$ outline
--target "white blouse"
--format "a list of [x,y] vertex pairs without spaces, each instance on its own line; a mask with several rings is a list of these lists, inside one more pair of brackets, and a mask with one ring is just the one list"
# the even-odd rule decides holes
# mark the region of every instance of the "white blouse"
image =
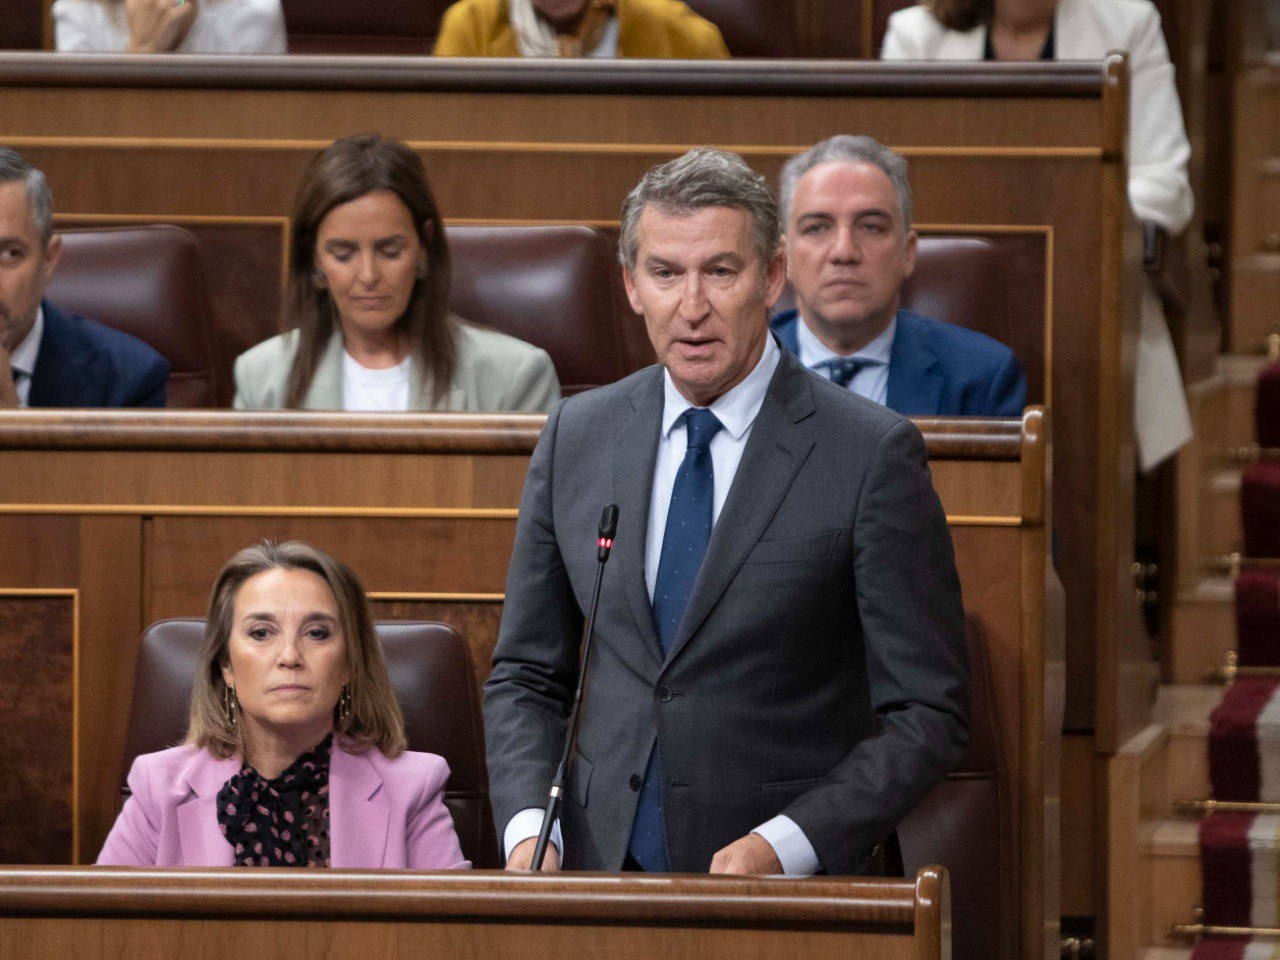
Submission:
[[[283,54],[287,52],[285,24],[280,0],[200,0],[200,10],[189,32],[174,52],[200,54]],[[127,47],[129,36],[123,0],[55,0],[52,9],[57,50],[61,52],[123,52]]]

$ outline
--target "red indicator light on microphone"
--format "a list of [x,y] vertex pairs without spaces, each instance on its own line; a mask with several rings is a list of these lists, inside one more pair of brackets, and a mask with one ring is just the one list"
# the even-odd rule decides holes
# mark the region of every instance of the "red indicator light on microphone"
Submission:
[[602,538],[598,540],[598,546],[607,549],[611,549],[614,540]]

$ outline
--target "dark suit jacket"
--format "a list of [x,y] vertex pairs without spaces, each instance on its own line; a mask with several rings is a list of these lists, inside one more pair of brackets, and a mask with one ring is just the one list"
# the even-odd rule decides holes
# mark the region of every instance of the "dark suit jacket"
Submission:
[[[1020,417],[1026,405],[1026,383],[1012,349],[981,333],[900,309],[890,362],[886,406],[906,416],[987,416]],[[798,354],[798,312],[792,309],[776,316],[770,326],[788,351]]]
[[163,407],[169,368],[167,361],[152,348],[134,337],[80,316],[68,314],[46,300],[42,304],[44,312],[44,331],[32,379],[29,401],[29,407]]
[[908,420],[811,374],[784,351],[715,528],[684,621],[664,661],[644,579],[646,529],[663,403],[663,371],[656,365],[609,386],[570,398],[551,415],[531,461],[522,500],[493,672],[485,687],[485,719],[492,799],[499,832],[519,809],[544,806],[578,670],[579,640],[597,565],[595,539],[602,505],[617,502],[621,513],[613,557],[606,568],[577,757],[562,810],[566,867],[617,871],[622,865],[648,754],[656,736],[661,746],[667,838],[674,871],[706,871],[715,851],[782,812],[798,823],[829,873],[850,874],[957,761],[968,738],[968,674],[959,583],[944,513],[932,487],[921,435]]

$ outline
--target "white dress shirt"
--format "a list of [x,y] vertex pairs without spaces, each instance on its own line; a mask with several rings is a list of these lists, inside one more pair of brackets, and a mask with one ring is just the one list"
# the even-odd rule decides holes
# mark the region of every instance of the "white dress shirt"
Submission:
[[[286,30],[280,0],[201,0],[200,9],[189,31],[174,52],[198,54],[283,54],[287,52]],[[99,0],[55,0],[52,6],[56,49],[60,52],[123,52],[128,46],[129,34],[124,3]]]
[[[781,358],[781,351],[773,337],[768,335],[761,359],[747,377],[708,407],[724,427],[711,439],[710,450],[714,474],[713,499],[713,525],[718,519],[734,479],[754,423]],[[649,597],[653,596],[675,477],[687,451],[687,431],[682,414],[693,406],[676,388],[668,372],[664,372],[664,404],[651,499],[646,545],[645,578]],[[753,830],[771,844],[786,874],[814,874],[821,864],[809,840],[791,818],[780,815]],[[543,810],[529,807],[513,816],[504,832],[504,849],[507,855],[516,844],[538,834],[542,824]],[[558,823],[553,826],[552,839],[559,849],[563,849]]]
[[[896,315],[884,331],[862,348],[850,356],[875,361],[856,373],[847,385],[847,389],[878,404],[887,405],[887,391],[890,360],[896,333]],[[819,363],[843,357],[822,344],[800,315],[797,327],[797,335],[800,361],[809,369],[815,369]],[[815,371],[829,378],[829,368],[823,368]]]
[[28,407],[35,368],[43,335],[44,319],[42,306],[37,308],[35,322],[25,338],[10,352],[10,363],[15,376],[15,387],[20,407]]

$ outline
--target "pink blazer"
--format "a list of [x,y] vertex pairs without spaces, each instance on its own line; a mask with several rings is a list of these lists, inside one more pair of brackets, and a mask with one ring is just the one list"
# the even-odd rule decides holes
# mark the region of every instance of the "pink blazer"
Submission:
[[[352,754],[335,742],[330,761],[330,822],[331,863],[334,868],[396,868],[425,869],[468,868],[443,798],[449,770],[445,759],[430,753],[406,752],[392,761],[375,749]],[[148,866],[233,866],[233,852],[217,822],[216,799],[219,790],[240,768],[240,759],[217,760],[202,748],[186,745],[137,757],[127,780],[132,793],[108,836],[97,862],[101,865]]]

